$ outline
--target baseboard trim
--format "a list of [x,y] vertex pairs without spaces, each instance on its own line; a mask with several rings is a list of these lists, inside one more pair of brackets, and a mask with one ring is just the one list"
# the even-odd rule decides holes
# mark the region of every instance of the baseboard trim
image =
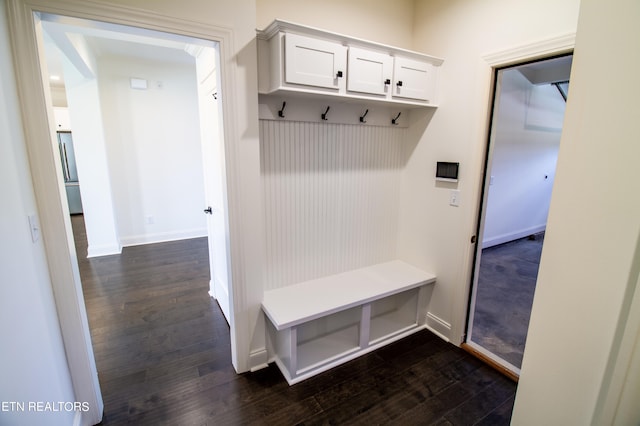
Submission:
[[111,255],[121,254],[122,250],[122,244],[111,244],[109,245],[90,245],[87,250],[87,258],[91,258],[96,257]]
[[451,332],[451,325],[447,322],[438,317],[430,312],[426,313],[426,320],[425,327],[430,331],[448,343],[450,341],[449,336]]
[[[217,299],[215,295],[215,291],[214,282],[213,278],[211,278],[209,284],[209,289],[208,293],[212,299],[213,298],[215,300]],[[210,271],[210,274],[213,275],[212,271]]]
[[268,355],[266,348],[263,348],[250,352],[249,357],[249,363],[251,372],[257,371],[268,367],[269,360]]
[[208,236],[206,229],[194,229],[194,230],[166,232],[160,233],[129,236],[122,237],[120,238],[122,246],[126,247],[140,245],[150,244],[173,241],[204,237]]
[[503,234],[489,239],[485,239],[482,244],[482,249],[487,248],[512,241],[529,236],[530,235],[545,231],[546,229],[546,224],[542,224],[534,227],[529,228],[506,234]]

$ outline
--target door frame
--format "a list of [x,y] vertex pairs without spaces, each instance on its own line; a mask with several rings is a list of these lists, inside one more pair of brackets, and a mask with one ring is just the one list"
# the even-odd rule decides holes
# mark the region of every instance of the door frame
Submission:
[[[45,61],[37,46],[41,27],[34,22],[34,14],[40,12],[106,22],[177,34],[217,42],[220,49],[220,75],[223,93],[222,111],[236,111],[236,97],[235,76],[238,71],[233,43],[235,33],[229,28],[179,19],[143,10],[108,4],[78,0],[6,0],[10,37],[26,145],[50,277],[76,400],[89,403],[90,410],[82,414],[79,424],[96,424],[102,419],[103,404],[88,324],[70,220],[65,203],[64,189],[58,178],[59,169],[54,152],[55,126],[52,104],[40,66]],[[234,174],[234,154],[231,148],[238,132],[237,120],[230,119],[233,114],[223,114],[225,156],[227,160],[227,173]],[[235,323],[234,294],[230,291],[231,319],[232,362],[237,371],[244,371],[247,356],[235,346],[243,345]],[[228,212],[237,211],[239,207],[238,197],[230,197]],[[241,250],[239,242],[234,249]]]
[[461,339],[461,346],[486,360],[495,367],[511,376],[512,371],[504,366],[496,364],[491,356],[467,345],[467,332],[472,313],[473,291],[474,283],[476,279],[475,274],[480,259],[476,252],[480,250],[488,197],[487,182],[487,176],[488,168],[491,163],[491,139],[497,77],[498,70],[521,64],[533,62],[572,53],[575,46],[575,33],[571,33],[506,50],[485,55],[481,58],[490,68],[490,84],[487,102],[488,107],[484,133],[484,143],[482,147],[482,163],[480,169],[481,174],[478,179],[476,212],[474,227],[474,244],[471,244],[468,254],[469,261],[466,277],[465,297],[459,304],[457,316]]

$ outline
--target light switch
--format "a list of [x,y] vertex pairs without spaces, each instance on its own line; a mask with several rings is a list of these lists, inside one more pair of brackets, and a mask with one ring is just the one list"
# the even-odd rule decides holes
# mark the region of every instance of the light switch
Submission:
[[34,243],[35,243],[39,240],[40,234],[40,227],[37,215],[33,214],[29,215],[28,214],[28,218],[30,229],[33,244]]
[[460,191],[458,190],[451,190],[450,193],[450,202],[449,202],[451,206],[455,206],[458,207],[459,205]]

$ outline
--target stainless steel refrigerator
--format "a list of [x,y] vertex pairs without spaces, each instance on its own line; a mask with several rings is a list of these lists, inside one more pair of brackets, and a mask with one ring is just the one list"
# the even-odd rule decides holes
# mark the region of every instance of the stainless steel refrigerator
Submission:
[[82,214],[82,206],[79,183],[72,137],[71,132],[62,132],[57,132],[58,142],[60,153],[68,203],[70,214]]

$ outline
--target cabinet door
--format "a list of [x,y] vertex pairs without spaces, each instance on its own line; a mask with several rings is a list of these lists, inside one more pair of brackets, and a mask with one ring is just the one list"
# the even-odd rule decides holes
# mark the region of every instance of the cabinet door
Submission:
[[435,67],[429,63],[414,60],[402,57],[395,57],[394,68],[394,81],[393,96],[396,97],[428,101],[434,101],[435,89]]
[[393,62],[393,57],[387,54],[367,50],[354,47],[349,47],[348,56],[348,69],[347,90],[352,91],[380,95],[386,95],[392,82]]
[[288,33],[285,37],[285,83],[297,84],[334,89],[339,89],[345,86],[342,82],[346,76],[346,56],[347,48],[339,43],[325,41]]

